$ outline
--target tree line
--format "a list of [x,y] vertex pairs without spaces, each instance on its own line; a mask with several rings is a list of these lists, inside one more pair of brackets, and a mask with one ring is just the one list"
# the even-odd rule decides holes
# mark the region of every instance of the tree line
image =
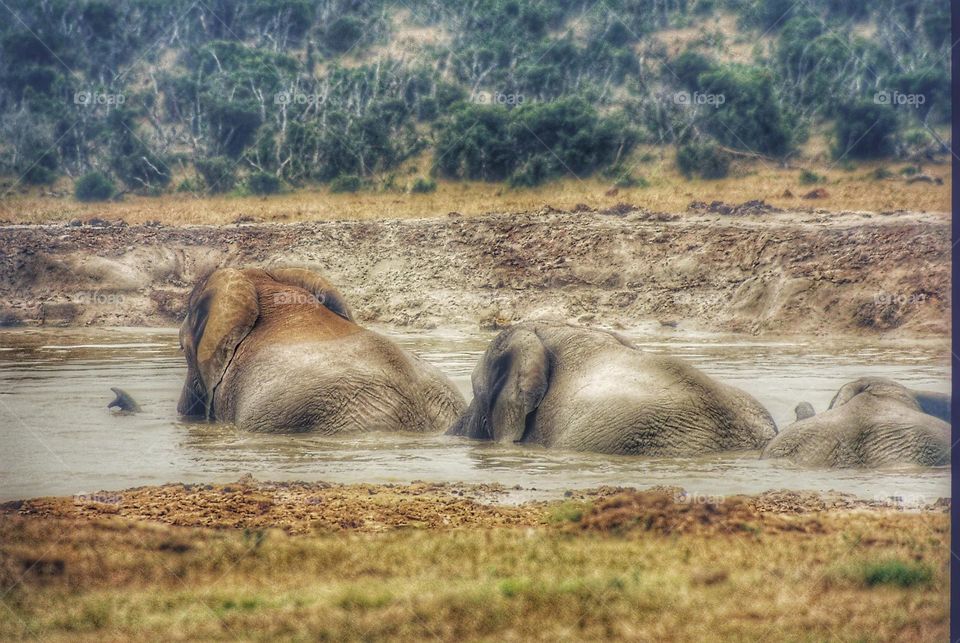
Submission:
[[[102,198],[117,189],[152,195],[174,189],[214,192],[279,190],[283,184],[329,183],[337,189],[355,189],[376,180],[389,187],[400,180],[395,171],[408,159],[429,151],[432,175],[533,185],[564,174],[588,175],[599,170],[626,183],[631,155],[639,144],[670,146],[682,173],[709,178],[723,176],[733,156],[791,159],[813,132],[827,131],[836,159],[939,153],[948,145],[935,131],[950,119],[949,4],[932,0],[605,0],[424,0],[418,3],[347,0],[8,0],[0,26],[0,173],[28,184],[50,184],[64,176],[84,180],[91,198]],[[677,52],[663,45],[657,33],[707,24]],[[717,30],[707,18],[723,14],[735,20],[736,30]],[[415,50],[398,44],[411,29],[419,43]],[[421,176],[420,188],[427,191],[432,182]]]

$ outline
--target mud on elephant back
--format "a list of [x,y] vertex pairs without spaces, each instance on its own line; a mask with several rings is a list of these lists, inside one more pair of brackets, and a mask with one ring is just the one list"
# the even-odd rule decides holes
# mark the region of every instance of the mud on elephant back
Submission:
[[292,432],[313,431],[326,434],[370,430],[439,432],[449,427],[466,405],[453,384],[437,369],[404,350],[389,339],[357,325],[342,295],[320,275],[304,268],[233,269],[217,270],[198,283],[189,297],[188,311],[180,332],[180,343],[189,368],[177,410],[183,416],[235,423],[241,429],[265,432]]

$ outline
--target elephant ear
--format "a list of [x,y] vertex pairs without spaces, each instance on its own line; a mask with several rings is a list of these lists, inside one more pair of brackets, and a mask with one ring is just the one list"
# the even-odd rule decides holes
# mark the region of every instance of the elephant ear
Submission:
[[526,432],[528,416],[535,411],[546,394],[549,384],[550,361],[548,352],[535,332],[529,329],[519,329],[508,334],[496,357],[491,369],[490,405],[488,410],[492,436],[494,440],[502,442],[519,442]]
[[241,270],[233,269],[223,269],[212,274],[191,309],[190,321],[196,346],[196,363],[206,392],[206,416],[210,418],[214,394],[239,344],[252,329],[259,315],[257,289]]
[[354,321],[353,316],[343,296],[332,284],[319,274],[304,268],[282,268],[268,270],[267,274],[276,281],[305,289],[329,310],[349,321]]

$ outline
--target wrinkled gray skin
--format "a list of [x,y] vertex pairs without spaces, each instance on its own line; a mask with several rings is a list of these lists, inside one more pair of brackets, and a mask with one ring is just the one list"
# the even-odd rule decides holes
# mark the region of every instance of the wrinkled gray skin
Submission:
[[949,464],[951,444],[951,425],[924,410],[928,409],[949,416],[950,396],[911,390],[891,380],[871,377],[858,379],[843,386],[834,397],[828,410],[821,414],[801,419],[798,405],[798,421],[786,427],[764,450],[762,458],[789,458],[799,464],[843,468],[859,467],[864,468],[903,464],[933,466]]
[[188,313],[181,330],[181,343],[189,368],[178,408],[180,415],[235,423],[241,429],[260,432],[314,432],[326,434],[378,430],[389,431],[438,432],[448,428],[466,405],[457,389],[437,369],[404,350],[385,337],[358,326],[339,292],[318,274],[300,268],[272,269],[220,269],[199,283],[189,298]]
[[657,456],[689,455],[729,450],[762,448],[776,433],[775,423],[765,408],[743,391],[716,381],[679,359],[644,353],[613,333],[550,322],[526,322],[503,331],[493,340],[472,374],[474,398],[468,409],[448,433],[472,438],[612,454],[637,454]]

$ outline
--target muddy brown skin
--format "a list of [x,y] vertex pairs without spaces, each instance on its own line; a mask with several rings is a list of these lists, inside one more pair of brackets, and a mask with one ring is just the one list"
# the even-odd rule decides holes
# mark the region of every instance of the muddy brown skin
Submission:
[[504,331],[493,340],[472,374],[474,401],[448,433],[473,438],[603,453],[662,456],[691,455],[731,450],[760,449],[776,434],[775,423],[765,408],[745,392],[714,380],[683,361],[667,356],[646,354],[613,333],[549,322],[527,322]]
[[180,415],[235,423],[241,429],[263,432],[291,432],[314,431],[327,434],[373,430],[427,432],[440,432],[449,426],[466,404],[450,381],[435,368],[407,352],[387,338],[358,326],[340,293],[320,275],[304,269],[220,269],[197,285],[190,297],[187,316],[181,329],[181,342],[189,369],[178,407]]
[[843,386],[833,398],[829,410],[821,414],[801,419],[785,428],[764,450],[762,458],[787,458],[804,465],[840,468],[866,468],[905,464],[909,465],[934,466],[949,464],[952,437],[950,424],[926,410],[944,414],[949,419],[950,396],[913,390],[885,378],[868,377],[856,380]]

